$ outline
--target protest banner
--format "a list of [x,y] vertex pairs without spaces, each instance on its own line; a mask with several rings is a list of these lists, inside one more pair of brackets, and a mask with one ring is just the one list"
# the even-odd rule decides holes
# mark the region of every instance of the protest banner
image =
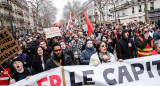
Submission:
[[46,38],[51,38],[57,36],[61,36],[61,32],[59,28],[57,27],[53,27],[51,28],[45,28],[44,31],[46,35]]
[[29,80],[24,79],[14,84],[10,85],[11,86],[63,86],[63,84],[62,80],[63,82],[62,77],[62,70],[61,72],[62,67],[57,67],[59,68],[52,69],[42,73],[40,73],[36,75],[29,78]]
[[[56,68],[57,69],[52,69],[48,71],[41,73],[32,77],[28,80],[23,80],[14,84],[9,86],[44,86],[42,85],[49,86],[64,86],[62,83],[63,82],[64,83],[65,81],[66,86],[160,86],[160,82],[159,84],[160,78],[160,55],[154,55],[156,56],[151,56],[140,58],[125,60],[125,61],[121,63],[119,62],[115,62],[103,64],[98,65],[97,67],[93,66],[86,66],[88,65],[80,66],[65,66],[64,68],[65,78],[63,80],[64,76],[61,75],[62,71],[62,67]],[[57,84],[57,82],[54,82],[54,85],[52,83],[52,85],[47,81],[48,77],[45,81],[44,79],[41,85],[37,83],[45,77],[47,77],[50,75],[58,75],[61,82],[61,84]],[[54,79],[57,78],[57,76],[55,76]],[[52,81],[53,79],[52,80],[49,81]]]
[[0,31],[0,64],[1,64],[7,60],[12,57],[16,54],[17,54],[20,49],[18,45],[12,36],[8,29],[3,29],[5,30]]

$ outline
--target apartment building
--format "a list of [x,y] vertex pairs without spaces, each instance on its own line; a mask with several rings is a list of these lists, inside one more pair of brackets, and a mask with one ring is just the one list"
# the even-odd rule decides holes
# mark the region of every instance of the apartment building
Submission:
[[[145,22],[146,18],[145,17],[145,11],[144,0],[114,0],[114,3],[113,4],[109,6],[109,11],[112,16],[111,15],[111,19],[114,23],[115,21],[116,18],[117,23],[128,23],[132,21],[140,21]],[[156,20],[159,15],[156,14],[158,10],[156,10],[154,9],[159,9],[160,7],[160,5],[158,5],[160,2],[160,0],[147,0],[147,3],[149,12],[149,16],[151,21]],[[154,10],[156,11],[153,11]]]
[[13,33],[15,33],[12,35],[28,34],[29,32],[30,27],[29,14],[29,9],[27,4],[25,0],[0,0],[0,29],[2,29],[6,28],[10,30],[11,33],[13,29]]

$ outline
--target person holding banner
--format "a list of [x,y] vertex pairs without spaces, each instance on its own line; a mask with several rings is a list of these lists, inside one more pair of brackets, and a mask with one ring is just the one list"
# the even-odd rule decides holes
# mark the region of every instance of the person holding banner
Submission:
[[116,60],[115,56],[109,52],[107,51],[107,47],[105,42],[99,42],[97,45],[96,51],[98,51],[96,53],[92,55],[90,61],[89,65],[91,65],[98,66],[99,64],[111,62],[115,62]]
[[12,74],[11,77],[13,78],[10,80],[10,84],[12,84],[16,83],[16,82],[26,78],[27,79],[29,79],[30,76],[31,78],[32,72],[30,68],[27,68],[23,67],[23,62],[21,58],[19,57],[16,58],[14,58],[12,64],[13,62],[13,66],[15,70]]
[[53,43],[52,47],[52,51],[51,58],[48,59],[45,66],[45,70],[50,70],[48,69],[55,68],[61,66],[75,65],[74,64],[71,58],[71,57],[64,53],[63,53],[60,45],[57,41],[56,43]]

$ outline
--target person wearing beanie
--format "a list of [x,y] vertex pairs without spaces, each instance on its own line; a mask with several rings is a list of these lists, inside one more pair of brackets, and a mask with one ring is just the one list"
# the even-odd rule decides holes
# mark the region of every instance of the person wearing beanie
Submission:
[[61,48],[63,52],[64,53],[65,53],[71,57],[74,64],[76,64],[76,63],[72,50],[70,46],[67,46],[67,45],[64,40],[60,40],[59,42],[61,46]]
[[30,68],[27,68],[23,67],[23,62],[21,58],[19,57],[15,57],[12,62],[14,69],[15,69],[11,76],[13,78],[10,80],[10,84],[12,84],[16,83],[16,82],[26,78],[26,79],[30,79],[29,78],[32,74],[32,72]]
[[93,41],[91,40],[87,40],[86,42],[86,46],[85,50],[82,51],[82,55],[80,59],[81,64],[84,65],[89,65],[90,58],[95,52],[96,54],[96,48],[94,48],[93,43]]
[[130,38],[129,37],[129,31],[127,29],[123,29],[122,34],[122,39],[119,40],[117,44],[117,48],[116,46],[117,49],[117,53],[118,61],[122,62],[123,60],[128,59],[134,58],[136,55],[136,48],[134,43],[132,39]]

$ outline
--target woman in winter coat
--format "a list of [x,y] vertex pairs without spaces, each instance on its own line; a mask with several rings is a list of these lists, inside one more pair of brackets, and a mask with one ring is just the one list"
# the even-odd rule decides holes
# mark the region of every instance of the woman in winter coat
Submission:
[[74,62],[75,65],[76,63],[74,56],[74,55],[70,46],[67,46],[67,45],[64,40],[60,40],[59,42],[61,46],[61,48],[63,52],[71,57],[73,62]]
[[39,73],[44,71],[45,70],[45,66],[46,62],[50,57],[50,55],[46,52],[45,51],[42,47],[38,46],[36,50],[36,52],[33,58],[32,65],[32,67],[36,73]]
[[89,65],[90,58],[95,52],[96,54],[96,49],[94,48],[92,40],[88,40],[87,42],[86,40],[86,46],[85,50],[82,51],[82,55],[80,59],[81,64],[84,65]]
[[107,50],[107,47],[105,42],[99,42],[96,49],[97,52],[91,56],[89,65],[91,65],[98,66],[99,64],[111,62],[115,62],[116,60],[115,56],[111,53],[110,54]]

